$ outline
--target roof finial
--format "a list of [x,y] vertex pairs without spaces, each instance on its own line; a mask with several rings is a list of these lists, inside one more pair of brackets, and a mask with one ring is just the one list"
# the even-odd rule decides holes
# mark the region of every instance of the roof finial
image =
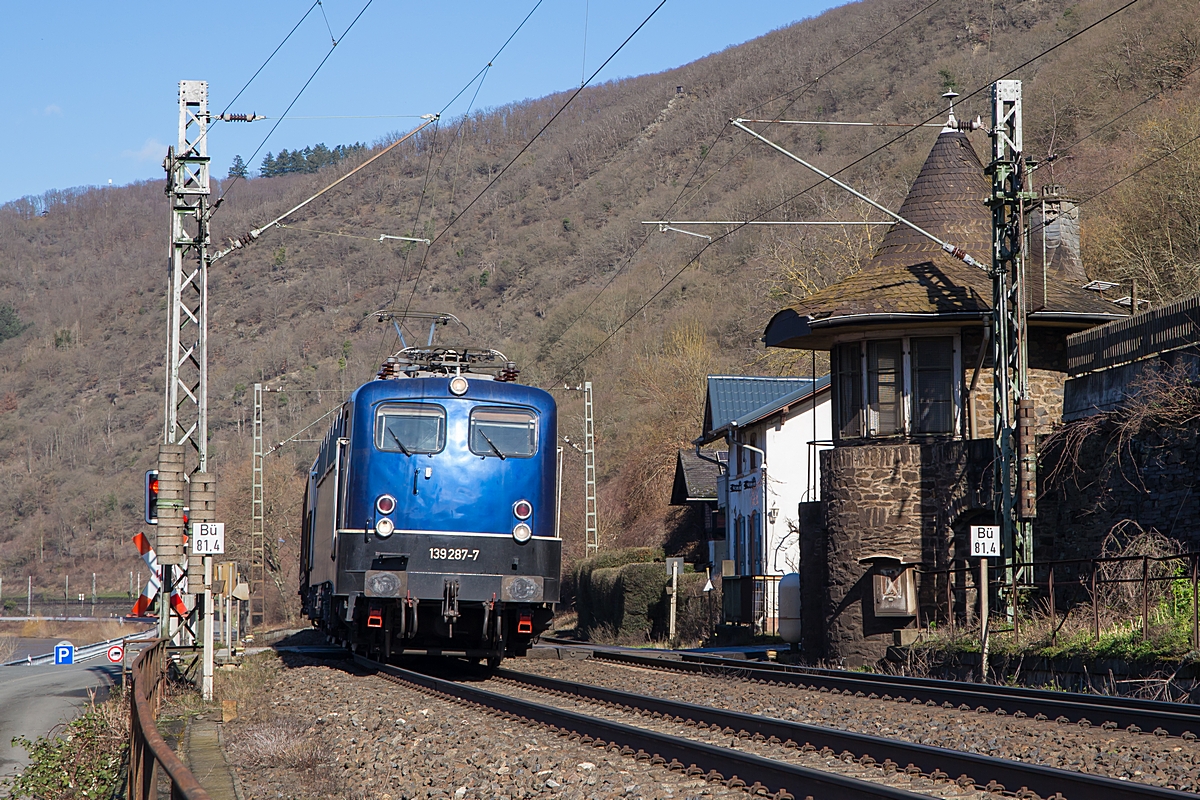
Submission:
[[949,109],[948,119],[941,132],[952,132],[958,130],[958,124],[954,112],[954,99],[960,95],[951,88],[941,96],[948,101]]

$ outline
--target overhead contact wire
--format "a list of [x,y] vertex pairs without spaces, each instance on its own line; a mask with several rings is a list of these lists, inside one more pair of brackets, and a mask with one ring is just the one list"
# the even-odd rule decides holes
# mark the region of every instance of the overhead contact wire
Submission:
[[[465,92],[475,84],[475,94],[470,99],[470,103],[467,109],[467,114],[470,114],[470,109],[474,108],[476,98],[478,98],[480,90],[484,87],[484,82],[487,78],[487,74],[500,56],[521,31],[529,20],[545,0],[538,0],[521,21],[521,23],[517,25],[492,56],[468,82],[462,86],[455,96],[450,98],[450,101],[446,103],[438,113],[439,118],[462,96],[464,91]],[[400,295],[400,290],[408,274],[408,259],[409,251],[404,251],[404,260],[396,284],[396,288],[392,291],[391,302],[396,302],[396,297]],[[462,127],[467,124],[466,114],[458,125],[458,131],[462,132]],[[442,165],[449,154],[449,149],[445,153],[442,157],[442,162],[438,162],[438,169],[442,169]],[[383,338],[380,339],[379,346],[382,349],[387,336],[385,331]],[[428,168],[426,168],[426,178],[425,185],[428,186]],[[425,194],[424,188],[421,189],[421,199],[424,200]],[[424,269],[425,257],[421,258],[422,269]],[[412,302],[412,295],[409,295],[409,303]],[[428,256],[428,247],[426,247],[425,255]],[[403,312],[408,312],[407,305]],[[418,209],[418,218],[420,215],[420,209]],[[457,177],[457,168],[454,173]],[[462,149],[460,144],[460,155]],[[414,229],[417,222],[414,222]],[[432,151],[431,153],[431,163],[432,161]]]
[[[275,131],[287,116],[291,109],[299,99],[336,49],[337,43],[336,40],[327,53],[275,123],[251,156],[249,161],[252,162]],[[343,33],[341,38],[344,39],[371,5],[374,0],[368,0]],[[213,207],[214,212],[216,207],[224,198],[236,183],[242,178],[237,174],[223,190]]]
[[1187,147],[1200,140],[1200,134],[1197,135],[1167,152],[1153,159],[1146,164],[1080,201],[1075,205],[1080,206],[1102,195],[1153,166],[1165,160],[1174,156]]
[[[804,85],[793,88],[742,113],[747,114],[794,93],[800,91],[778,114],[782,115],[822,80],[833,72],[880,42],[902,27],[931,9],[943,0],[933,0],[929,4],[896,25]],[[653,230],[642,237],[632,252],[589,301],[584,308],[558,335],[548,346],[554,346],[583,318],[594,304],[623,272],[647,241],[654,235]],[[675,199],[665,211],[659,214],[659,218],[667,218],[677,205],[717,144],[730,126],[728,119],[704,153]],[[719,173],[735,159],[742,155],[752,144],[748,142],[724,162],[697,188],[688,202],[695,198]]]
[[484,195],[540,137],[586,87],[624,48],[656,14],[666,4],[667,0],[661,0],[655,8],[592,74],[579,88],[575,90],[562,106],[481,191],[446,226],[434,239],[430,246],[426,250],[422,260],[405,308],[406,313],[415,294],[416,284],[419,280],[431,249],[437,242],[441,240],[454,224],[481,199]]
[[[552,387],[588,360],[611,340],[659,296],[710,248],[719,242],[744,228],[748,222],[756,221],[826,182],[828,178],[823,178],[723,234],[713,237],[665,283],[591,350],[547,384]],[[1136,4],[1141,0],[1129,0],[1121,6],[1078,31],[984,84],[963,97],[960,102],[975,96],[996,82],[1031,64],[1063,46]],[[832,173],[829,177],[835,177],[854,167],[923,127],[925,123],[941,117],[937,114],[905,130],[892,139],[861,157]],[[1185,144],[1088,198],[1090,200],[1181,149],[1199,139],[1198,135]]]
[[317,0],[309,8],[301,18],[289,32],[242,88],[227,105],[222,113],[223,117],[240,97],[286,43],[305,20],[311,12],[321,1]]

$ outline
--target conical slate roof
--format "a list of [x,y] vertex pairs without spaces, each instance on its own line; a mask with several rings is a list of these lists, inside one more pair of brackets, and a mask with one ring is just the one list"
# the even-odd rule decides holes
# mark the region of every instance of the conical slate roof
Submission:
[[[980,161],[965,132],[952,131],[940,134],[897,214],[921,228],[969,253],[980,263],[991,263],[991,213],[984,203],[990,194],[991,188]],[[937,244],[903,224],[897,222],[887,232],[868,269],[883,267],[903,267],[931,259],[950,258]]]
[[[944,252],[935,242],[899,222],[890,227],[872,261],[863,270],[806,298],[774,315],[763,337],[768,346],[827,349],[833,332],[818,336],[818,330],[836,327],[889,324],[884,317],[902,315],[914,322],[944,323],[957,319],[979,318],[991,312],[992,279],[985,270],[968,265]],[[992,189],[979,158],[965,132],[949,130],[941,132],[901,207],[899,215],[985,264],[991,263],[991,212],[984,204]],[[1068,320],[1083,328],[1122,315],[1115,307],[1082,288],[1062,274],[1048,271],[1044,303],[1039,312],[1046,321],[1054,314],[1059,325]],[[1038,324],[1038,313],[1031,316],[1031,324]]]

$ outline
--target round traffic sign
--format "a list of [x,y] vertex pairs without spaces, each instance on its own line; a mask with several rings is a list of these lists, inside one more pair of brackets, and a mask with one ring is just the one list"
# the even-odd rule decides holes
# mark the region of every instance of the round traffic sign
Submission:
[[108,660],[113,663],[122,663],[124,656],[124,650],[122,646],[118,644],[114,644],[107,649],[107,656]]

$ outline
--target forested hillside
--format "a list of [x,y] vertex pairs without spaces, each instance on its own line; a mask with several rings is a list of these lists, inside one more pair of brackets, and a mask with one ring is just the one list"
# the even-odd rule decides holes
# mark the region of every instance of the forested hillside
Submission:
[[[1195,70],[1200,63],[1200,10],[1188,0],[1143,0],[1042,58],[1034,58],[1122,5],[1118,0],[862,0],[671,71],[588,88],[483,192],[570,96],[558,94],[439,122],[308,207],[285,227],[216,263],[211,274],[210,426],[221,518],[242,547],[249,513],[249,388],[257,380],[288,390],[266,397],[267,437],[275,443],[305,428],[370,376],[397,343],[394,332],[368,315],[383,307],[452,312],[470,326],[470,340],[500,349],[521,365],[525,381],[548,387],[586,378],[595,382],[602,541],[647,544],[668,536],[674,517],[666,504],[676,449],[698,434],[706,372],[809,373],[809,354],[766,353],[758,341],[766,321],[778,308],[859,268],[884,228],[746,228],[703,249],[707,242],[639,224],[654,219],[879,219],[835,188],[815,187],[813,176],[726,124],[730,116],[914,123],[944,117],[943,91],[958,90],[960,117],[988,116],[986,85],[1003,75],[1025,80],[1026,151],[1059,157],[1036,174],[1036,184],[1058,182],[1083,202],[1085,261],[1091,278],[1139,278],[1142,294],[1154,301],[1195,292],[1200,257],[1200,113]],[[161,181],[121,187],[53,192],[0,206],[0,304],[12,304],[0,350],[0,573],[7,597],[31,574],[36,586],[60,586],[63,573],[100,572],[102,589],[123,590],[139,561],[128,539],[140,528],[140,473],[151,466],[161,432],[168,214]],[[856,162],[842,177],[896,208],[936,136],[936,129],[758,126],[769,136],[831,171]],[[345,159],[321,170],[237,181],[213,219],[218,243],[272,219],[371,154],[350,149]],[[267,461],[268,539],[280,591],[293,584],[302,474],[323,429],[318,425]],[[582,457],[567,449],[563,525],[569,557],[581,553]],[[577,393],[560,393],[563,434],[581,433],[582,402]],[[380,233],[438,237],[434,246],[377,241]],[[985,157],[989,140],[976,132],[975,147]]]

